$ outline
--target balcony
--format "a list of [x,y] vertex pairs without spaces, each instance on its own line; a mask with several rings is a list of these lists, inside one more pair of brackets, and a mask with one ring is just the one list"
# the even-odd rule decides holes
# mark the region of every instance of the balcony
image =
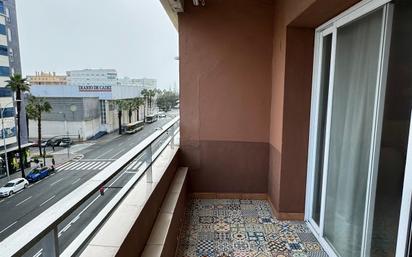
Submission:
[[[175,120],[131,150],[92,179],[90,186],[81,188],[0,244],[0,255],[20,256],[26,253],[37,254],[40,244],[46,256],[108,256],[247,257],[280,256],[411,257],[411,235],[412,169],[410,121],[412,55],[403,50],[412,43],[412,37],[407,36],[411,5],[401,1],[375,0],[289,0],[162,1],[163,5],[179,32],[181,92],[179,129]],[[145,169],[134,177],[96,217],[64,251],[59,250],[59,223],[74,213],[76,207],[84,203],[123,168],[142,154],[146,156]]]

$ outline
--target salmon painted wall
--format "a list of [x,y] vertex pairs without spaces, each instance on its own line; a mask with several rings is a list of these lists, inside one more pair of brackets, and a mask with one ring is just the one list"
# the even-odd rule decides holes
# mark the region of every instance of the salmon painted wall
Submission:
[[269,161],[269,143],[271,87],[271,78],[273,19],[273,0],[208,0],[205,7],[194,7],[191,1],[185,1],[185,12],[179,15],[181,115],[181,151],[183,164],[191,167],[191,183],[193,191],[202,192],[238,192],[261,193],[267,192],[267,176]]
[[272,94],[271,101],[270,148],[268,183],[268,190],[270,198],[278,212],[293,213],[304,213],[306,172],[310,111],[311,86],[312,80],[314,29],[323,23],[355,4],[359,0],[276,0],[274,8],[273,55],[272,64]]
[[181,163],[190,167],[191,184],[192,190],[197,192],[268,193],[278,213],[303,213],[304,209],[309,122],[313,53],[314,29],[359,1],[357,0],[206,0],[206,7],[194,7],[191,0],[186,0],[185,5],[185,12],[179,15],[181,115]]

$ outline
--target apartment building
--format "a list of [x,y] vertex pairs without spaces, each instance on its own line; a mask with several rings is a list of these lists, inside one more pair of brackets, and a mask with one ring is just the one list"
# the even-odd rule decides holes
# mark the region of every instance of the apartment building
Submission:
[[5,22],[8,42],[9,63],[12,74],[22,74],[21,63],[19,43],[19,39],[17,21],[16,4],[15,0],[3,0],[4,6],[4,12],[6,23]]

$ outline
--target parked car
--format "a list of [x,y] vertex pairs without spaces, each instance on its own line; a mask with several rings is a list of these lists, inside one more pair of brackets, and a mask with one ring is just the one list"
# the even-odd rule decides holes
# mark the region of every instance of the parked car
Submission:
[[61,144],[62,138],[53,138],[49,140],[48,141],[47,147],[48,146],[59,146]]
[[73,143],[74,142],[70,139],[72,138],[65,137],[61,139],[60,146],[63,147],[67,147]]
[[32,183],[40,180],[46,177],[50,174],[50,169],[46,166],[42,167],[36,168],[29,172],[26,177],[27,180]]
[[26,189],[29,183],[26,179],[22,178],[19,178],[9,181],[7,184],[0,188],[0,197],[6,197],[12,195],[12,194],[24,189],[25,187]]
[[48,140],[42,140],[41,143],[41,147],[43,147],[43,148],[50,145]]

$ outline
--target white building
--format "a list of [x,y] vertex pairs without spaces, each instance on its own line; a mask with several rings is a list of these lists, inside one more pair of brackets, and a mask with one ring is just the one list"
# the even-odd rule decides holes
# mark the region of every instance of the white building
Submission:
[[85,69],[81,70],[77,70],[67,71],[67,85],[82,86],[98,85],[101,86],[115,86],[117,83],[117,71],[114,69]]
[[[16,131],[17,133],[16,126],[14,115],[15,115],[15,109],[13,106],[13,94],[10,89],[5,88],[11,72],[10,69],[8,49],[8,42],[6,28],[5,24],[6,24],[4,13],[0,13],[0,107],[1,105],[0,111],[3,111],[4,123],[4,127],[0,132],[1,139],[2,139],[2,134],[4,129],[5,139],[6,145],[13,144],[17,142]],[[0,146],[4,146],[3,140],[0,141]],[[3,1],[0,1],[0,4],[3,10]]]
[[156,89],[157,87],[157,80],[155,79],[145,78],[141,78],[143,79],[136,79],[137,84],[141,87],[147,89]]
[[138,87],[142,89],[156,89],[157,87],[157,80],[155,79],[141,78],[143,79],[134,79],[126,77],[122,78],[118,78],[117,81],[117,85],[122,86],[133,86]]
[[[69,134],[78,137],[82,140],[88,139],[101,131],[112,132],[118,129],[118,112],[115,104],[115,100],[136,98],[141,96],[141,88],[133,86],[104,85],[91,84],[87,85],[31,85],[31,95],[48,98],[53,104],[52,114],[45,116],[43,124],[43,133],[46,138],[62,135],[63,123],[63,118],[62,114],[59,117],[58,113],[69,113],[66,116],[68,124]],[[144,115],[143,106],[137,110],[133,111],[131,122],[143,119]],[[30,135],[34,138],[37,134],[37,125],[35,121],[30,120],[29,125]],[[76,114],[71,116],[70,106],[74,100],[79,101],[82,99],[90,99],[87,101],[84,100],[78,103]],[[128,111],[123,110],[122,125],[129,123]],[[98,112],[97,116],[89,114]],[[60,99],[60,105],[58,104]]]

